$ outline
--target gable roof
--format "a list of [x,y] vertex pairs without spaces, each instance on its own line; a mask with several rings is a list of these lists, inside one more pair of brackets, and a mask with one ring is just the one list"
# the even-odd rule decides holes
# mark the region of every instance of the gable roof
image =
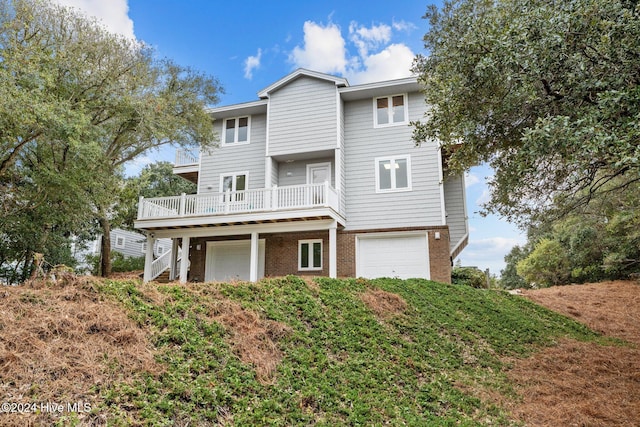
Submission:
[[258,92],[258,96],[262,99],[267,98],[270,94],[292,81],[302,76],[305,76],[327,81],[332,82],[338,87],[348,87],[349,85],[348,81],[344,78],[301,68],[300,68]]

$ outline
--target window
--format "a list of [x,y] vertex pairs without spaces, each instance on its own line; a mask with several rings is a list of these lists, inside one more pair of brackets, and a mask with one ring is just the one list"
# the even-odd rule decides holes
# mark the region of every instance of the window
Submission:
[[314,240],[299,240],[299,264],[298,268],[302,271],[307,270],[322,270],[322,239],[318,239]]
[[375,98],[374,101],[374,127],[381,127],[408,123],[407,122],[408,115],[407,110],[406,95],[403,94],[397,95]]
[[[248,173],[244,172],[242,173],[235,173],[223,174],[221,175],[220,192],[225,193],[228,191],[234,192],[247,190],[248,179]],[[240,201],[244,200],[244,193],[237,194],[237,193],[231,196],[231,201]],[[223,196],[223,201],[226,201],[226,193]]]
[[164,252],[164,247],[162,246],[158,246],[157,249],[157,254],[158,256],[163,254]]
[[118,248],[124,248],[125,246],[125,237],[123,236],[116,236],[115,239],[115,247]]
[[402,191],[407,191],[411,190],[410,156],[404,155],[385,158],[379,158],[375,159],[376,192]]
[[230,118],[224,120],[224,127],[223,131],[224,137],[223,145],[230,144],[249,143],[249,126],[250,118],[248,117]]
[[141,246],[141,251],[142,253],[146,253],[147,249],[147,242],[143,242]]

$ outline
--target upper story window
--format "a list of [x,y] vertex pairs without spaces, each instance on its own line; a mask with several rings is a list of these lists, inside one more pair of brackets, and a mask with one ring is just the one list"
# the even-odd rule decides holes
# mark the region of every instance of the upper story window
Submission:
[[[236,173],[222,174],[220,184],[220,192],[225,193],[229,191],[235,194],[230,197],[232,201],[240,201],[244,200],[244,193],[236,193],[237,192],[241,192],[248,189],[248,174],[246,171],[241,173]],[[223,194],[223,200],[226,201],[226,194]]]
[[229,118],[224,120],[223,130],[224,138],[223,143],[224,145],[231,144],[249,143],[249,136],[250,116],[245,117]]
[[407,105],[407,98],[406,94],[399,94],[401,95],[396,95],[374,98],[374,126],[377,127],[394,126],[392,125],[406,124],[408,116]]
[[375,159],[376,192],[406,191],[411,190],[411,173],[410,156],[406,155],[397,156]]

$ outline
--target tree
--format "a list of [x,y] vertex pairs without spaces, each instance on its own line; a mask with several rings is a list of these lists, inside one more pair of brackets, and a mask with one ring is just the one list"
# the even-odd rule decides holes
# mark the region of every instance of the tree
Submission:
[[527,281],[527,283],[545,286],[553,286],[567,283],[570,276],[569,260],[562,245],[558,241],[547,239],[542,239],[535,247],[529,256],[517,263],[517,273]]
[[516,266],[519,262],[527,257],[530,251],[526,246],[520,247],[519,245],[515,245],[508,254],[504,256],[505,268],[501,271],[500,286],[505,289],[515,289],[528,287],[528,284],[523,277],[518,274]]
[[137,205],[140,197],[148,198],[174,196],[182,194],[195,194],[197,190],[197,185],[173,173],[173,165],[165,160],[147,165],[143,168],[138,176],[134,177],[128,178],[125,183],[118,206],[118,211],[116,220],[119,226],[132,229],[134,221],[137,216]]
[[431,29],[423,38],[428,55],[417,57],[414,68],[423,87],[427,104],[431,106],[427,121],[415,123],[414,138],[417,143],[436,138],[451,155],[450,167],[462,169],[487,161],[496,173],[491,182],[492,197],[485,209],[521,223],[561,217],[612,193],[638,192],[640,185],[640,5],[635,1],[574,0],[565,2],[540,0],[447,0],[441,10],[431,5],[426,14]]
[[[52,158],[61,159],[80,152],[93,154],[91,161],[84,163],[85,185],[77,189],[76,197],[89,201],[94,219],[99,223],[104,237],[109,235],[111,214],[122,186],[121,179],[123,165],[148,151],[167,144],[189,147],[209,147],[215,143],[212,122],[205,109],[207,105],[216,103],[221,90],[217,81],[213,78],[178,65],[167,59],[156,59],[152,49],[140,43],[107,32],[103,27],[72,10],[39,0],[0,0],[1,35],[0,88],[0,182],[6,187],[10,176],[24,173],[24,158],[46,146],[51,147]],[[102,245],[103,262],[102,273],[107,276],[110,271],[110,246],[107,236]]]

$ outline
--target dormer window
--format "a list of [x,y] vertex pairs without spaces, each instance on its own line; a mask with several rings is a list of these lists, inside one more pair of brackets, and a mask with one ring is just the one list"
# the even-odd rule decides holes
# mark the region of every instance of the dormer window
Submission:
[[394,126],[392,125],[406,124],[408,115],[407,109],[406,94],[399,94],[390,96],[374,98],[374,126],[377,127]]
[[250,116],[245,117],[230,118],[224,120],[224,128],[223,130],[224,138],[223,145],[232,144],[249,143],[249,128]]

